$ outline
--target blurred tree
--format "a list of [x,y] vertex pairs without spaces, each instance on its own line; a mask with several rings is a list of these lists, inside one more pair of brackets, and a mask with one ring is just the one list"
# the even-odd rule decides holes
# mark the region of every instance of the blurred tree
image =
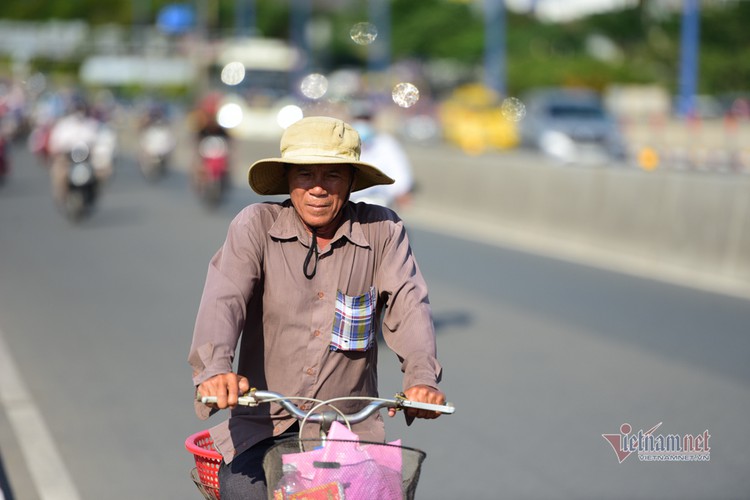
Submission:
[[[562,24],[544,23],[526,15],[507,13],[507,51],[508,91],[519,92],[532,86],[577,82],[599,87],[611,82],[654,82],[675,89],[679,56],[680,12],[662,11],[657,17],[651,2],[640,0],[635,5],[624,10],[592,16]],[[465,64],[479,66],[482,62],[484,41],[481,3],[440,0],[392,0],[392,60],[441,58],[459,60]],[[715,93],[748,89],[750,78],[750,58],[744,57],[743,52],[750,44],[750,0],[731,2],[706,2],[701,15],[700,92]],[[2,0],[0,18],[34,20],[59,19],[84,19],[94,24],[111,23],[130,25],[136,16],[153,20],[160,8],[175,0]],[[332,35],[325,62],[332,67],[365,64],[367,49],[352,43],[348,35],[350,26],[367,18],[367,0],[310,0],[314,4],[313,16],[324,16],[330,21]],[[262,36],[289,38],[289,0],[256,0],[256,15],[258,30]],[[609,39],[623,56],[618,59],[604,61],[589,54],[586,45],[592,33]],[[228,34],[234,33],[236,0],[212,0],[216,2],[216,29]]]
[[[133,0],[118,0],[103,2],[99,2],[95,0],[2,0],[2,7],[0,7],[0,18],[27,20],[38,20],[59,19],[63,20],[84,19],[94,23],[129,23],[132,17]],[[159,0],[151,0],[156,4],[160,3]]]
[[699,88],[701,92],[707,93],[739,91],[750,91],[750,59],[745,55],[750,44],[750,32],[747,27],[750,20],[750,1],[739,1],[730,9],[704,9],[704,14],[701,25],[700,76]]
[[392,7],[392,47],[394,59],[406,57],[428,58],[435,57],[446,57],[457,58],[467,62],[480,62],[483,55],[483,23],[478,11],[473,13],[469,5],[437,0],[394,0]]

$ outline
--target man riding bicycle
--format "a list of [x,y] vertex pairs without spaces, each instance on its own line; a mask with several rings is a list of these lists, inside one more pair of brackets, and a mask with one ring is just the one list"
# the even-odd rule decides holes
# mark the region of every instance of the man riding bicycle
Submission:
[[[445,397],[437,387],[441,377],[427,288],[411,250],[404,224],[392,210],[381,206],[349,202],[350,192],[394,181],[374,166],[359,161],[360,141],[357,131],[341,120],[320,116],[304,118],[287,128],[281,138],[281,157],[257,161],[249,168],[249,185],[260,195],[290,195],[286,201],[249,204],[231,222],[225,242],[211,260],[197,317],[189,359],[198,396],[216,396],[217,404],[208,406],[196,401],[196,412],[203,420],[218,409],[232,407],[230,418],[211,429],[211,438],[224,458],[219,470],[220,498],[267,498],[262,463],[263,454],[278,439],[298,430],[298,423],[275,404],[254,407],[236,406],[238,396],[252,387],[266,387],[281,393],[324,400],[342,396],[377,396],[377,330],[402,362],[404,393],[409,400],[443,405]],[[385,441],[384,423],[378,414],[351,428],[365,441]],[[409,409],[406,417],[437,418],[437,412]],[[338,407],[347,414],[360,409],[361,402],[351,401]],[[235,351],[238,355],[236,372],[233,367]]]

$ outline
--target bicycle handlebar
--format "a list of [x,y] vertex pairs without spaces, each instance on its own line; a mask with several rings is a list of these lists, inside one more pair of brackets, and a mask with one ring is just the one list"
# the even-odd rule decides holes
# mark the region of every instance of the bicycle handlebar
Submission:
[[[408,400],[402,394],[396,395],[395,399],[384,399],[368,397],[341,397],[324,401],[298,397],[288,397],[278,393],[270,391],[251,389],[246,395],[238,397],[238,404],[245,406],[256,406],[261,403],[276,402],[298,420],[321,424],[332,417],[325,413],[311,413],[319,407],[328,405],[334,407],[331,403],[341,400],[355,400],[360,399],[372,401],[355,414],[345,415],[337,411],[336,420],[352,423],[358,423],[363,421],[381,408],[394,408],[398,409],[411,408],[438,412],[442,414],[453,414],[455,410],[452,404],[438,405]],[[290,401],[295,399],[300,400],[316,401],[316,405],[309,411],[305,411]],[[204,396],[199,400],[205,404],[217,403],[216,396]]]

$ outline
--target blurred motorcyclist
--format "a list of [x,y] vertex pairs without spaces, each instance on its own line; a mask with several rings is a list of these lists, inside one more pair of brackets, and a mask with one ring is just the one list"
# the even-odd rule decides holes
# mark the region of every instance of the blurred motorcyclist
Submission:
[[16,131],[16,122],[12,96],[9,85],[0,80],[0,185],[3,184],[10,169],[9,150],[9,144],[13,138]]
[[8,142],[4,134],[0,131],[0,186],[3,185],[8,174],[10,169],[10,161],[8,153]]
[[55,123],[51,130],[49,138],[49,152],[52,157],[51,174],[53,197],[59,203],[64,201],[67,189],[67,178],[70,165],[70,154],[74,149],[83,148],[87,149],[98,180],[106,181],[112,173],[112,163],[114,151],[114,138],[111,130],[90,115],[90,109],[84,97],[76,95],[71,98],[67,114]]
[[196,143],[202,139],[209,136],[217,136],[229,140],[229,135],[227,129],[220,125],[217,118],[221,101],[221,94],[215,92],[211,92],[204,96],[193,111],[191,118],[191,124],[196,136]]
[[139,144],[138,157],[141,170],[145,177],[150,180],[155,180],[165,174],[172,154],[176,145],[176,139],[171,129],[166,103],[155,101],[148,104],[139,121]]
[[361,141],[361,160],[376,166],[396,181],[392,184],[376,186],[352,193],[351,199],[355,202],[362,201],[386,206],[393,209],[402,208],[409,205],[413,188],[413,178],[412,167],[408,157],[397,139],[378,126],[376,112],[370,103],[355,103],[350,112],[352,116],[352,125],[360,135]]
[[221,138],[226,144],[229,158],[231,155],[231,142],[228,130],[219,123],[217,117],[221,100],[221,95],[217,92],[210,92],[201,98],[191,115],[190,123],[194,134],[194,142],[196,149],[191,169],[191,180],[196,191],[200,192],[207,176],[207,174],[202,156],[200,153],[200,145],[203,140],[209,137]]
[[200,139],[210,135],[228,136],[227,130],[219,124],[217,117],[222,97],[220,93],[216,92],[210,92],[201,98],[193,113],[193,122],[194,128]]
[[151,126],[169,123],[167,105],[159,101],[153,101],[146,104],[144,109],[140,115],[138,123],[138,128],[142,131]]
[[49,91],[40,96],[34,105],[30,118],[31,122],[31,130],[27,142],[28,148],[38,159],[41,166],[47,167],[51,166],[52,157],[49,147],[49,140],[52,128],[58,119],[65,115],[66,109],[66,101],[63,95],[59,92],[53,91]]
[[27,99],[20,82],[12,80],[8,81],[0,80],[0,132],[8,142],[19,139],[25,135],[28,131],[27,112]]

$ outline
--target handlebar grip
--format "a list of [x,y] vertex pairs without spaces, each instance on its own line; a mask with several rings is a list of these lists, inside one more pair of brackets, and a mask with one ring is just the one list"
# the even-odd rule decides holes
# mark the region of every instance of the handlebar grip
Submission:
[[408,400],[402,400],[400,405],[406,408],[410,408],[426,410],[438,412],[442,414],[453,414],[455,410],[454,406],[450,403],[446,403],[445,405],[441,405],[419,402]]
[[[250,396],[239,396],[238,399],[238,404],[245,406],[252,406],[257,404],[257,400]],[[199,401],[204,404],[215,404],[218,402],[218,398],[215,396],[202,396]]]

